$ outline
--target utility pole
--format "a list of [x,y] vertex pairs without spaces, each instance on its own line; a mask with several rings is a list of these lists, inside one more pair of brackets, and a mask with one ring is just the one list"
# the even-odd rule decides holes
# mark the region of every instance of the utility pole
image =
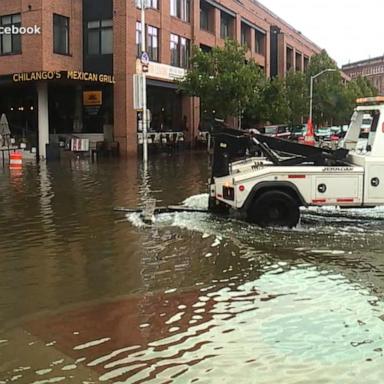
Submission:
[[142,88],[143,102],[142,122],[143,128],[143,160],[145,165],[148,160],[148,146],[147,123],[147,101],[146,72],[143,67],[144,67],[144,56],[147,56],[146,51],[146,39],[145,16],[145,6],[146,0],[141,0],[141,62],[143,70],[142,71],[142,82],[141,82],[143,89]]

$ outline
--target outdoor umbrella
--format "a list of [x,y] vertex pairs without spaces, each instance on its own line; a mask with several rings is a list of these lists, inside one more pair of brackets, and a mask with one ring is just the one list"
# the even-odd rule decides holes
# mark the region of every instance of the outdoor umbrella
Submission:
[[10,142],[10,134],[11,134],[8,121],[5,114],[3,113],[0,119],[0,136],[2,143],[0,144],[9,146]]

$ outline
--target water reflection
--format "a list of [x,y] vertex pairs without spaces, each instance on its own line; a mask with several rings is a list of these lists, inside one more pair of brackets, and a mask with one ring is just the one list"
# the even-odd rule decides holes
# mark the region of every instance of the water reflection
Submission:
[[110,162],[94,164],[80,161],[26,168],[16,184],[7,172],[0,173],[0,247],[1,251],[0,264],[0,383],[102,382],[115,383],[270,382],[353,383],[380,383],[383,374],[384,322],[383,291],[384,260],[382,256],[382,210],[343,213],[333,210],[305,212],[300,227],[294,230],[261,229],[243,222],[200,213],[181,213],[160,215],[153,226],[145,226],[136,215],[118,216],[111,210],[115,206],[136,206],[151,196],[163,205],[181,202],[197,207],[206,205],[205,185],[207,175],[205,158],[189,155],[176,157],[160,157],[149,163],[147,173],[138,162]]

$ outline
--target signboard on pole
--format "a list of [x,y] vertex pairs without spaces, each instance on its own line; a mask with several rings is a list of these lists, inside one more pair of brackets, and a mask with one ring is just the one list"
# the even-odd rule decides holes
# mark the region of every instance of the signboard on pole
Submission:
[[133,93],[134,109],[137,110],[142,110],[144,105],[144,91],[143,93],[144,87],[144,75],[142,74],[137,74],[133,75]]

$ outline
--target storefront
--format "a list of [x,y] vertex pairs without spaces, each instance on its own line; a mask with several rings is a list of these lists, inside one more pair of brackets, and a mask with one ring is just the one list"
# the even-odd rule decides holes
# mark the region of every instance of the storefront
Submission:
[[113,88],[114,80],[113,76],[74,71],[51,72],[41,71],[42,72],[18,73],[0,78],[0,92],[8,97],[0,97],[0,114],[5,113],[8,119],[12,134],[18,142],[23,142],[27,144],[27,148],[36,148],[39,156],[46,158],[46,144],[56,143],[60,140],[70,140],[71,136],[84,137],[98,141],[104,140],[105,135],[112,137],[113,125]]
[[[194,106],[191,98],[181,93],[178,89],[176,80],[183,78],[186,73],[185,69],[180,68],[158,63],[150,62],[147,74],[147,107],[149,111],[149,123],[148,130],[149,138],[148,140],[149,144],[176,144],[179,142],[186,142],[191,143],[195,135],[194,128],[196,124],[194,116]],[[138,141],[139,147],[143,142],[142,137],[141,116],[141,112],[138,112],[137,128],[138,132]],[[141,66],[139,60],[137,63],[137,73],[141,73]]]

